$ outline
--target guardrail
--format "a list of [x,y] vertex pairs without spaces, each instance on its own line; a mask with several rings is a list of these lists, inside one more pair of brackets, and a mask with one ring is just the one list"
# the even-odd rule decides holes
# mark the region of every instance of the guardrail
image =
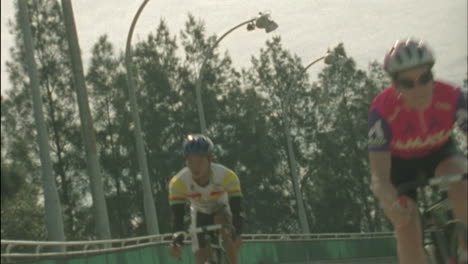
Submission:
[[333,240],[360,239],[383,238],[394,237],[394,232],[380,232],[378,233],[328,233],[306,234],[248,234],[242,235],[242,239],[246,242],[265,241],[274,241],[278,240],[282,241],[297,240],[309,241],[314,240]]
[[[172,238],[172,234],[165,234],[161,235],[154,235],[123,239],[102,240],[90,241],[66,241],[62,242],[44,241],[1,240],[1,256],[2,260],[6,259],[23,258],[60,257],[75,255],[88,255],[119,251],[155,245],[167,244],[171,242]],[[333,240],[357,240],[395,237],[393,232],[384,232],[382,233],[330,233],[308,234],[245,234],[241,236],[245,243],[254,242],[296,241]],[[44,251],[47,247],[62,246],[65,248],[65,252],[48,252]],[[34,249],[32,252],[14,252],[14,248],[19,246]],[[190,239],[185,242],[189,243]]]
[[[22,258],[35,257],[52,257],[59,256],[82,255],[110,252],[147,246],[152,245],[165,244],[170,242],[172,238],[172,234],[166,234],[162,235],[156,235],[122,239],[101,240],[89,241],[35,241],[13,240],[1,240],[1,245],[2,249],[1,256],[2,258],[13,258],[18,257]],[[65,252],[42,252],[43,250],[55,246],[65,246]],[[13,248],[20,246],[27,248],[34,248],[33,252],[28,252],[14,253]]]

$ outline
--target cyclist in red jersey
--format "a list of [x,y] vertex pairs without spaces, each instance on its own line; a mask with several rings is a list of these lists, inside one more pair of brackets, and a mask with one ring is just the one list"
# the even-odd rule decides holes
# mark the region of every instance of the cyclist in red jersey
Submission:
[[[373,101],[369,110],[369,153],[372,181],[372,190],[379,200],[386,215],[392,223],[396,232],[398,256],[401,264],[409,263],[413,264],[426,263],[422,240],[422,234],[419,216],[416,205],[416,189],[404,194],[410,198],[405,206],[398,203],[398,195],[395,186],[406,182],[415,180],[418,174],[422,173],[428,177],[434,177],[467,172],[467,158],[457,150],[452,134],[454,127],[458,126],[467,136],[467,99],[460,89],[439,81],[434,80],[432,70],[435,60],[431,50],[422,42],[407,39],[403,41],[397,41],[385,56],[384,68],[392,80],[392,85],[380,93]],[[467,180],[449,186],[449,197],[456,218],[466,225],[467,221]]]

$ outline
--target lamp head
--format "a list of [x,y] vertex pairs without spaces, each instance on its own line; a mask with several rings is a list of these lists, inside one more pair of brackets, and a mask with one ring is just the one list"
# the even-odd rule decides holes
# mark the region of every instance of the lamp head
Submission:
[[269,14],[268,13],[262,14],[264,13],[260,13],[259,17],[255,20],[255,25],[256,27],[261,29],[265,29],[266,33],[267,33],[274,31],[277,27],[278,29],[278,24],[272,20]]
[[255,28],[255,24],[254,23],[251,23],[247,24],[247,30],[249,31],[253,31]]
[[329,51],[328,50],[324,57],[324,60],[325,64],[329,65],[335,63],[337,59],[335,55]]
[[333,51],[328,50],[324,56],[324,62],[329,65],[337,62],[338,61],[346,58],[346,56],[344,53]]
[[265,28],[266,33],[269,33],[277,29],[278,28],[278,24],[275,22],[271,20],[270,22]]

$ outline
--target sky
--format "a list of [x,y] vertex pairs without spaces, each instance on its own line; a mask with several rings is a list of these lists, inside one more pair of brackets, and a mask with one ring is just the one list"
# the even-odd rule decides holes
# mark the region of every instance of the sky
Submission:
[[[342,42],[348,54],[356,60],[358,68],[366,70],[369,62],[376,60],[381,62],[386,51],[399,39],[410,37],[424,40],[433,50],[436,57],[435,74],[439,78],[461,85],[467,74],[468,45],[467,0],[289,0],[166,0],[162,1],[150,0],[143,11],[137,23],[132,43],[145,39],[150,32],[154,32],[161,19],[165,20],[172,35],[179,37],[179,32],[183,29],[189,13],[204,21],[208,35],[220,36],[233,27],[255,16],[260,12],[270,12],[272,17],[279,25],[278,29],[268,34],[260,30],[249,32],[242,27],[229,34],[217,47],[221,52],[228,51],[236,68],[250,67],[250,57],[259,55],[260,49],[265,47],[265,42],[275,35],[281,36],[284,48],[299,56],[304,66],[323,55],[328,48],[332,48]],[[123,51],[131,22],[142,1],[132,0],[76,0],[72,2],[83,62],[86,70],[91,54],[91,48],[101,35],[107,34],[117,51]],[[2,94],[11,87],[5,69],[5,61],[10,59],[8,50],[14,45],[13,36],[8,33],[7,21],[13,18],[14,12],[13,0],[1,0],[1,86]],[[324,65],[316,64],[309,71],[312,82]]]

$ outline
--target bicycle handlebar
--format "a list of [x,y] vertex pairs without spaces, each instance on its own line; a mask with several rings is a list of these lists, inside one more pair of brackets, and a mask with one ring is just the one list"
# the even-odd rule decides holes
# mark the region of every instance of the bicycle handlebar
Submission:
[[426,186],[428,185],[433,186],[441,186],[445,185],[459,181],[466,180],[468,179],[468,173],[463,173],[465,174],[456,174],[439,177],[434,177],[429,180],[418,180],[405,183],[401,184],[396,187],[399,195],[405,193],[410,190]]
[[436,186],[445,185],[451,183],[468,179],[468,173],[463,173],[465,174],[459,174],[449,175],[441,177],[435,177],[429,180],[429,184],[432,186]]
[[206,232],[219,230],[223,228],[227,228],[225,227],[230,225],[220,224],[213,224],[215,225],[210,225],[198,227],[192,230],[191,231],[191,232],[196,233],[202,233]]
[[215,224],[211,225],[202,226],[194,228],[188,230],[188,232],[184,231],[181,231],[174,233],[173,238],[180,237],[176,243],[172,243],[178,246],[182,246],[183,245],[182,241],[190,234],[206,233],[207,232],[220,230],[224,228],[229,230],[232,231],[234,230],[234,226],[230,224]]
[[399,199],[399,203],[404,206],[406,206],[407,198],[404,194],[409,191],[415,189],[429,185],[432,186],[443,186],[452,183],[468,179],[468,172],[463,174],[456,174],[439,177],[434,177],[429,180],[425,179],[426,180],[418,180],[405,183],[401,184],[396,187],[398,193]]

